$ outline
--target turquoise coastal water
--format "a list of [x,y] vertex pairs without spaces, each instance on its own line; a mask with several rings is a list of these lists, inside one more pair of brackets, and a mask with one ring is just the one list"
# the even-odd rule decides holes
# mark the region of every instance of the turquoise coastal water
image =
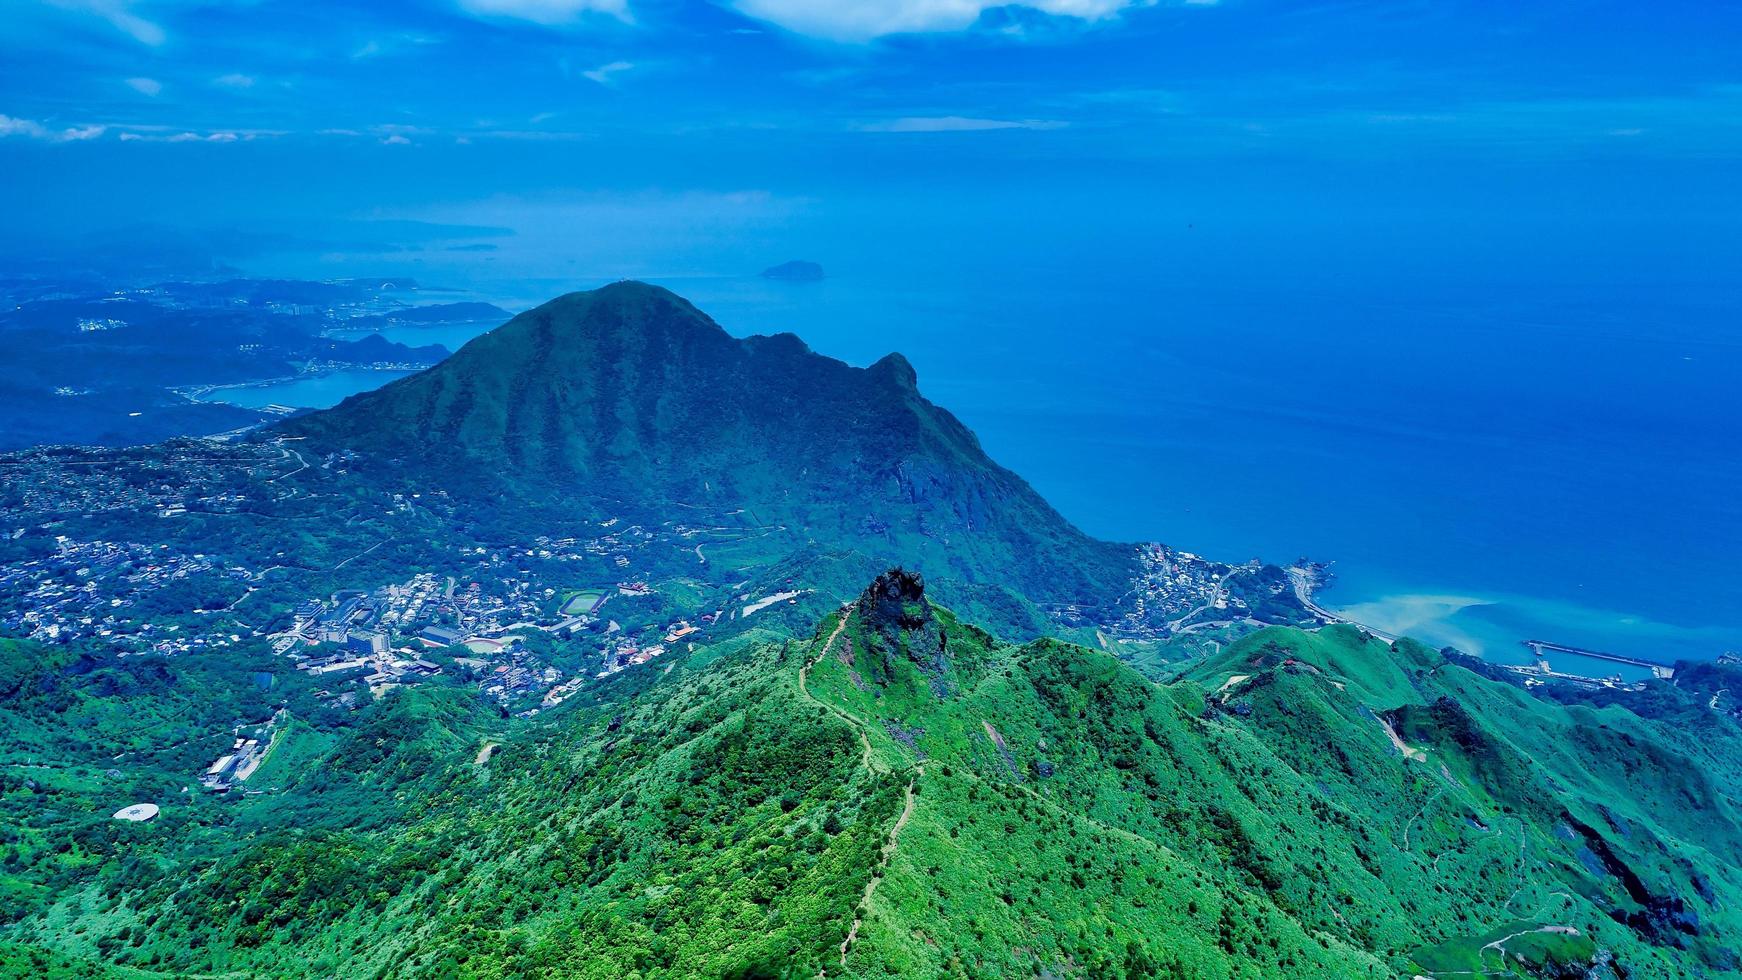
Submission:
[[349,395],[373,389],[412,372],[381,370],[342,370],[258,384],[217,388],[205,393],[200,400],[218,402],[257,409],[278,405],[294,408],[326,408],[337,404]]

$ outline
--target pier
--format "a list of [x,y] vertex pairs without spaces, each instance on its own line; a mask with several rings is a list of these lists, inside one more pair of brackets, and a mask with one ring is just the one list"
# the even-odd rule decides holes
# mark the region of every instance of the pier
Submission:
[[1670,679],[1674,673],[1673,667],[1651,661],[1581,648],[1547,641],[1530,639],[1523,641],[1523,645],[1529,649],[1540,667],[1545,671],[1549,669],[1545,652],[1559,652],[1597,660],[1648,668],[1657,679]]

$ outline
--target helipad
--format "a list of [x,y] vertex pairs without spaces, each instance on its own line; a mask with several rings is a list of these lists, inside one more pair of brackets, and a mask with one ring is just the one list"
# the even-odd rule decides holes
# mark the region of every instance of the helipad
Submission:
[[160,809],[158,805],[151,803],[137,803],[129,806],[118,811],[113,815],[113,819],[138,822],[149,821],[158,815]]

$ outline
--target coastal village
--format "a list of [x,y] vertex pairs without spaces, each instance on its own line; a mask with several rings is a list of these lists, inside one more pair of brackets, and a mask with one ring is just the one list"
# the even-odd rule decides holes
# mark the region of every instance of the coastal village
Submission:
[[[397,535],[427,534],[445,501],[412,490],[384,494],[372,515],[354,502],[339,511],[353,460],[344,454],[309,459],[291,440],[231,443],[189,439],[135,455],[61,448],[5,459],[9,488],[0,505],[0,539],[31,544],[0,561],[1,631],[45,643],[98,645],[120,656],[176,656],[264,648],[320,682],[321,698],[342,709],[435,679],[468,687],[514,716],[532,717],[611,676],[706,641],[714,628],[799,602],[805,593],[781,578],[755,585],[756,569],[738,568],[736,583],[721,583],[705,549],[729,540],[725,521],[644,525],[613,516],[511,545],[450,537],[436,567],[405,569],[365,560]],[[1071,605],[1046,610],[1062,627],[1100,630],[1117,639],[1158,640],[1298,619],[1300,607],[1336,622],[1309,600],[1323,568],[1298,568],[1268,579],[1263,564],[1225,565],[1155,543],[1137,547],[1137,573],[1113,620]],[[280,552],[265,561],[189,550],[174,531],[189,521],[247,522],[288,513],[308,521],[381,524],[323,572]],[[281,723],[278,717],[236,728],[229,751],[210,761],[198,782],[215,793],[241,789],[272,751]],[[1527,685],[1556,681],[1634,687],[1634,682],[1559,673],[1540,662],[1518,669]],[[333,584],[318,590],[290,585],[310,579]],[[90,527],[118,529],[93,536]]]
[[[344,481],[347,458],[307,459],[285,442],[224,444],[203,440],[166,445],[136,456],[77,448],[7,457],[8,495],[0,505],[0,539],[32,545],[0,562],[1,632],[42,642],[99,647],[119,656],[178,656],[266,649],[321,683],[322,698],[341,708],[437,678],[472,688],[510,713],[525,717],[550,709],[593,683],[704,641],[711,626],[796,602],[802,593],[777,586],[758,592],[748,578],[729,588],[672,576],[673,556],[706,569],[702,544],[719,540],[710,530],[677,523],[648,527],[610,516],[565,536],[536,535],[524,547],[456,542],[441,569],[416,570],[393,582],[299,595],[285,586],[309,575],[286,555],[269,564],[185,550],[170,531],[189,520],[249,521],[250,511],[320,503],[293,478],[312,468]],[[216,793],[242,788],[274,746],[276,719],[237,726],[231,748],[199,774],[199,784]],[[432,501],[402,492],[388,495],[386,516],[403,524],[427,518]],[[128,538],[86,537],[92,519],[133,531]],[[348,556],[323,578],[350,579]],[[675,583],[683,595],[663,594]]]

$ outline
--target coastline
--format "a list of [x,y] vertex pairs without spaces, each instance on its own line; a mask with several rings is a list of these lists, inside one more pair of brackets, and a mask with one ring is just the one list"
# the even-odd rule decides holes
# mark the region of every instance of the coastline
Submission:
[[[251,410],[259,410],[260,406],[247,405],[218,396],[220,392],[268,389],[308,382],[315,382],[342,374],[365,373],[388,375],[400,377],[425,369],[429,365],[415,365],[407,363],[358,365],[331,365],[286,376],[220,384],[189,386],[171,389],[176,394],[194,404],[223,404]],[[286,402],[287,407],[300,408],[317,408],[326,406],[310,405],[295,405]]]
[[[1742,630],[1720,624],[1683,625],[1610,609],[1596,608],[1547,597],[1412,587],[1407,583],[1371,583],[1347,602],[1328,607],[1315,595],[1321,588],[1309,569],[1288,570],[1298,598],[1307,609],[1326,622],[1349,623],[1382,638],[1406,636],[1433,647],[1451,647],[1501,666],[1529,665],[1539,660],[1530,647],[1532,640],[1573,651],[1582,650],[1669,667],[1680,661],[1710,661],[1735,648]],[[1558,659],[1579,658],[1575,652],[1561,652]]]
[[1325,625],[1340,624],[1352,625],[1387,642],[1396,642],[1401,636],[1358,621],[1327,609],[1317,603],[1314,597],[1318,584],[1318,574],[1311,568],[1292,566],[1285,569],[1297,599],[1309,612],[1323,620]]

